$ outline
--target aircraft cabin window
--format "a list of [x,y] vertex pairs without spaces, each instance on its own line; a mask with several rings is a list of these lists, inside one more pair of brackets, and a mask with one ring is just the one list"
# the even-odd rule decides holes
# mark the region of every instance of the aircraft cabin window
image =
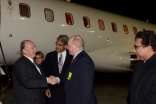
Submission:
[[127,34],[129,33],[127,25],[123,25],[124,33]]
[[73,25],[73,18],[72,14],[68,13],[65,13],[66,19],[66,23],[70,25]]
[[22,3],[20,3],[19,6],[20,15],[23,17],[25,17],[29,18],[30,16],[30,9],[29,5]]
[[133,27],[134,35],[138,34],[136,33],[138,32],[136,27]]
[[52,10],[47,8],[45,8],[44,11],[45,15],[45,19],[49,22],[53,22],[54,20],[54,15]]
[[84,16],[83,19],[84,25],[86,28],[90,28],[90,21],[88,17]]
[[98,19],[100,20],[98,20],[99,28],[100,30],[104,30],[105,28],[103,20]]
[[113,32],[117,32],[117,27],[116,23],[112,22],[111,23]]

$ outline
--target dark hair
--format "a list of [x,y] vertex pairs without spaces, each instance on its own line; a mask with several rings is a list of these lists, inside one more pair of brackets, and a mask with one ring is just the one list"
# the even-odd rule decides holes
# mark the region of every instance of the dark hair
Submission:
[[58,35],[60,36],[56,39],[58,39],[65,45],[67,45],[69,37],[66,35]]
[[146,47],[147,46],[151,46],[154,52],[155,50],[156,52],[156,33],[155,35],[154,31],[150,30],[145,30],[147,31],[141,31],[137,33],[135,39],[134,39],[136,42],[136,39],[141,38],[142,40],[141,44],[145,46]]

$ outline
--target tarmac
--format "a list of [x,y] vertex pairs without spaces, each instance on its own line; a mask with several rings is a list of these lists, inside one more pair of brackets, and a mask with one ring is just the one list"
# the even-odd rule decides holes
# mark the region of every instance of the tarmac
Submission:
[[[108,73],[96,72],[95,75],[95,80],[94,87],[98,103],[99,104],[126,104],[126,98],[128,91],[128,87],[131,81],[131,75],[133,74],[129,73]],[[1,90],[0,95],[0,101],[4,104],[10,104],[11,102],[12,93],[13,89],[12,84],[11,82],[10,85],[2,92]]]

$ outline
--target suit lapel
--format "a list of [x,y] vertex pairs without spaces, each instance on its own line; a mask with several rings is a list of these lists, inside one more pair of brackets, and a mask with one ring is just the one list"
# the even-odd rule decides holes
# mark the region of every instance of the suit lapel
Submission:
[[45,76],[43,70],[40,68],[39,68],[42,75],[43,76]]
[[58,52],[55,52],[54,58],[53,63],[54,61],[55,68],[54,68],[57,73],[59,74],[58,61]]
[[[23,58],[29,62],[29,63],[38,74],[40,75],[40,74],[36,68],[36,67],[27,57],[23,56]],[[39,69],[40,69],[40,68],[39,67]]]

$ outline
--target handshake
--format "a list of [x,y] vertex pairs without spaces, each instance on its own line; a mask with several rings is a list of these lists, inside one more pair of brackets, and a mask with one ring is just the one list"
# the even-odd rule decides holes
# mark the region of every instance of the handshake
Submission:
[[58,82],[58,78],[55,78],[57,77],[50,75],[52,76],[47,77],[47,83],[53,85],[57,84]]

